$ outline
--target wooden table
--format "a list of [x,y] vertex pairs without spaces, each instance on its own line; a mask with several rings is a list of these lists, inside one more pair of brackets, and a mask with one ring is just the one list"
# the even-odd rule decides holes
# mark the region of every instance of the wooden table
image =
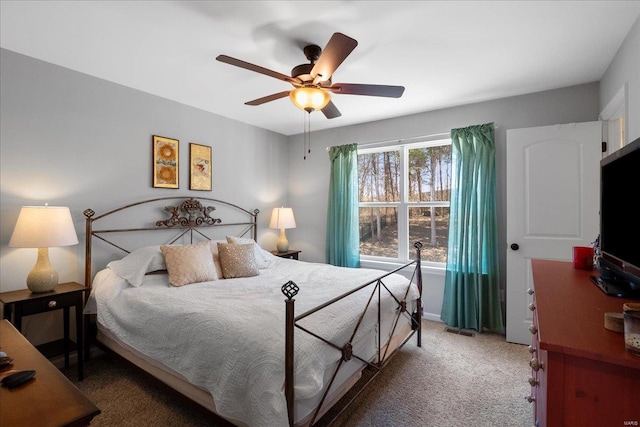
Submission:
[[67,426],[87,426],[101,411],[74,386],[68,379],[19,333],[8,320],[1,320],[0,325],[0,347],[9,357],[13,358],[13,366],[9,366],[0,371],[0,376],[11,370],[35,370],[36,374],[34,379],[11,390],[0,386],[0,426],[36,426],[40,427]]

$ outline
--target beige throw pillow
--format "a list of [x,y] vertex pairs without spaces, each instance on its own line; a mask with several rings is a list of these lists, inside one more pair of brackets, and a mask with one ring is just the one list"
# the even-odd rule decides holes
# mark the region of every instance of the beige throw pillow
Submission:
[[256,256],[256,261],[260,270],[269,267],[269,259],[264,256],[262,248],[257,244],[255,240],[245,237],[241,237],[227,236],[227,243],[232,243],[236,245],[249,245],[249,244],[253,246],[253,250]]
[[243,277],[249,277],[258,275],[259,271],[255,255],[254,249],[252,244],[241,244],[217,243],[223,275],[225,279]]
[[160,248],[163,254],[167,268],[170,284],[174,286],[181,286],[194,283],[217,280],[218,276],[213,259],[210,243],[208,241],[190,245],[162,246]]

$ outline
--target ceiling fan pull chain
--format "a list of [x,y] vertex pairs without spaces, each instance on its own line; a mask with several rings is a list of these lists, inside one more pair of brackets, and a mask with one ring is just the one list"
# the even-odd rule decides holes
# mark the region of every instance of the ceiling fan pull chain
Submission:
[[307,140],[308,148],[307,153],[309,153],[310,155],[311,150],[310,139],[311,125],[310,121],[311,116],[311,112],[308,112],[307,115],[307,124],[308,122],[307,131],[308,136]]
[[306,160],[306,142],[307,138],[306,121],[306,114],[305,116],[303,111],[303,159]]
[[305,111],[305,116],[304,137],[304,159],[305,161],[307,157],[307,153],[311,153],[310,146],[310,118],[311,112],[309,111]]

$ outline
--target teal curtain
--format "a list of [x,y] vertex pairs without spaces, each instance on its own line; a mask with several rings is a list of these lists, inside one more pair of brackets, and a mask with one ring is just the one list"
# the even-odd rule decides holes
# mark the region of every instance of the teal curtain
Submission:
[[490,123],[451,130],[453,164],[452,171],[452,187],[448,247],[443,305],[441,312],[441,319],[450,326],[464,329],[487,330],[504,333],[504,325],[500,298],[497,232],[495,157],[494,124]]
[[327,227],[326,250],[327,262],[332,265],[348,267],[360,267],[359,238],[359,221],[357,155],[357,143],[330,148],[329,154],[331,165]]

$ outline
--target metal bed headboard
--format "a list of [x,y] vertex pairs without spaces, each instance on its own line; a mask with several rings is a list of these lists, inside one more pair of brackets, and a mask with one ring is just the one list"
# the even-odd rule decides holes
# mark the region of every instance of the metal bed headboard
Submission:
[[[131,252],[106,237],[114,233],[123,233],[168,230],[177,230],[177,236],[167,244],[173,243],[187,234],[192,244],[194,233],[206,239],[211,239],[198,229],[217,227],[245,226],[239,236],[245,236],[249,231],[253,240],[257,240],[257,223],[258,209],[250,211],[231,203],[216,199],[203,197],[170,196],[166,197],[149,199],[119,207],[99,215],[95,216],[95,212],[91,209],[86,209],[83,213],[86,218],[85,267],[85,286],[91,287],[92,275],[92,252],[93,238],[96,238],[126,253]],[[153,226],[146,226],[135,228],[122,228],[118,227],[105,229],[94,229],[94,223],[111,215],[125,211],[129,209],[147,204],[159,203],[161,201],[179,201],[179,203],[162,208],[171,216],[154,220]],[[242,218],[245,214],[248,221],[231,222],[227,223],[220,219],[213,216],[216,209],[215,205],[229,207],[238,212]],[[205,206],[202,202],[214,205]]]

